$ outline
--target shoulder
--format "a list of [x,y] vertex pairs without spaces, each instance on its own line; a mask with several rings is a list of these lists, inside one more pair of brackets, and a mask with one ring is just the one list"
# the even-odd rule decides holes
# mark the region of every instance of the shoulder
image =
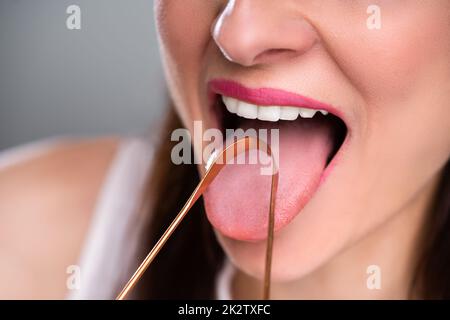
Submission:
[[[30,155],[0,169],[0,298],[60,298],[65,292],[66,269],[69,265],[76,264],[99,190],[110,165],[113,160],[121,139],[117,137],[102,137],[87,139],[69,139],[57,143],[34,155]],[[8,283],[7,279],[14,279],[15,283]]]
[[114,153],[119,143],[120,139],[116,137],[99,137],[97,138],[68,138],[61,141],[50,142],[43,142],[16,148],[11,151],[6,151],[6,156],[10,156],[11,160],[5,165],[0,167],[0,185],[3,186],[11,182],[33,183],[38,182],[34,178],[45,178],[45,181],[54,182],[63,182],[60,177],[73,175],[87,170],[98,169],[98,166],[105,163]]
[[[120,140],[114,137],[104,137],[100,138],[80,139],[67,139],[62,142],[53,145],[40,152],[29,155],[25,158],[0,169],[0,207],[6,203],[19,202],[28,206],[33,204],[33,208],[45,206],[53,206],[57,203],[66,200],[87,195],[96,188],[108,168],[110,163],[113,158]],[[4,218],[4,210],[0,210],[0,219]]]

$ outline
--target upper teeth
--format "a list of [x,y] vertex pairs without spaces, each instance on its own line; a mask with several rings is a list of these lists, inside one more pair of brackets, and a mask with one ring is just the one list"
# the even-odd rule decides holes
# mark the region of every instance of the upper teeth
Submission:
[[311,109],[307,108],[284,106],[259,106],[245,102],[226,96],[222,96],[222,99],[226,107],[229,112],[248,119],[257,119],[265,121],[273,121],[273,122],[281,120],[296,120],[299,115],[303,118],[313,118],[316,113],[320,112],[324,115],[328,115],[328,112],[324,110]]

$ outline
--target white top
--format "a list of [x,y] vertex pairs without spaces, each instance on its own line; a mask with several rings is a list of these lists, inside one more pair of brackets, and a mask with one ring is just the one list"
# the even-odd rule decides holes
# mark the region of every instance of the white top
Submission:
[[[68,290],[67,299],[114,299],[122,287],[133,273],[138,263],[135,259],[139,242],[142,223],[141,218],[138,214],[139,195],[146,181],[152,158],[153,151],[150,143],[144,139],[137,137],[129,137],[123,139],[106,177],[96,205],[91,224],[88,231],[78,264],[81,280],[77,289]],[[44,140],[13,148],[0,152],[0,169],[15,164],[43,153],[56,145],[65,141],[65,137],[58,137]],[[216,298],[222,300],[229,300],[231,296],[230,284],[234,269],[228,259],[216,280]]]

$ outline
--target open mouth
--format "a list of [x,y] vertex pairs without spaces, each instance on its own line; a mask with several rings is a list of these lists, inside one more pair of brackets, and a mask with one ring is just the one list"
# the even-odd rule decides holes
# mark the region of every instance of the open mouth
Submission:
[[[268,129],[266,130],[278,129],[279,135],[279,183],[275,209],[275,232],[290,222],[298,214],[314,195],[344,143],[349,132],[346,124],[333,107],[295,94],[275,89],[251,89],[234,82],[226,80],[214,80],[209,83],[211,104],[218,126],[225,135],[226,129]],[[267,233],[270,190],[270,177],[259,175],[259,166],[246,164],[245,165],[227,166],[211,185],[205,194],[205,206],[208,218],[215,228],[228,237],[244,241],[257,241],[265,239]]]

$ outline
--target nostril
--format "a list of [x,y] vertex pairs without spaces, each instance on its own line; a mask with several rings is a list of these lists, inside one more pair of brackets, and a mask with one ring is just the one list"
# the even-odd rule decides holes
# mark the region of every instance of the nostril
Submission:
[[279,48],[277,49],[270,49],[260,53],[254,58],[254,62],[257,63],[273,62],[274,60],[283,59],[289,59],[299,54],[296,50],[290,49]]

